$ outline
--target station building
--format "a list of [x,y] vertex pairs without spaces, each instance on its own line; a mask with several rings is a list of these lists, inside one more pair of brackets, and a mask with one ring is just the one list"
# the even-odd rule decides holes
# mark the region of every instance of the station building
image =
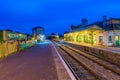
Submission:
[[113,18],[107,19],[107,16],[103,16],[103,20],[102,21],[98,21],[91,24],[88,24],[88,20],[86,19],[82,19],[82,24],[78,25],[79,26],[74,26],[72,25],[69,32],[64,33],[64,40],[67,41],[78,42],[84,44],[96,45],[97,47],[97,45],[100,46],[98,45],[105,46],[120,46],[120,19],[116,18]]

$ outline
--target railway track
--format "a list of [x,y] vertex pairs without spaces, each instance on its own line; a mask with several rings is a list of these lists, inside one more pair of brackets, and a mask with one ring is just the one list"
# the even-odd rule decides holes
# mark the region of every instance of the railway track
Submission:
[[[98,48],[95,49],[94,47],[94,49],[90,47],[78,45],[70,43],[65,43],[59,42],[60,44],[64,44],[72,47],[73,48],[77,49],[78,50],[86,53],[96,57],[103,60],[115,65],[120,66],[120,62],[115,60],[115,59],[112,60],[112,58],[110,58],[108,58],[110,57],[106,55],[110,53],[109,52],[103,52],[106,50],[96,49]],[[114,56],[113,57],[116,55],[112,55],[111,56],[111,52],[110,52],[111,57]],[[116,57],[117,60],[119,58]],[[114,54],[113,52],[112,54]],[[92,50],[92,51],[91,52],[91,50]],[[116,53],[115,52],[115,54],[116,54]]]
[[111,71],[116,73],[120,75],[120,66],[116,65],[106,61],[107,60],[103,60],[99,58],[97,58],[97,57],[92,55],[78,50],[68,46],[65,46],[68,48],[76,52],[81,55],[82,55],[87,58],[88,58],[97,63],[101,65],[102,66],[103,66],[108,69],[111,70]]
[[76,78],[76,80],[97,80],[97,78],[87,70],[82,66],[80,66],[82,65],[78,63],[80,62],[78,62],[72,57],[64,50],[59,46],[56,46],[57,49],[64,60],[70,69],[73,73]]
[[88,80],[120,80],[120,67],[112,64],[110,63],[95,57],[91,55],[87,54],[84,52],[82,52],[71,47],[64,45],[59,45],[59,47],[62,51],[61,53],[65,52],[65,53],[71,57],[75,61],[80,65],[85,68],[85,70],[89,71],[91,73],[96,77],[94,78],[98,78],[96,79],[85,79]]

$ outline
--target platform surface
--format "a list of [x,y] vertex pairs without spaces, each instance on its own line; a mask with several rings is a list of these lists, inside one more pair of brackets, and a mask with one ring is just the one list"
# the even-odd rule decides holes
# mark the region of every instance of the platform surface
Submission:
[[31,48],[21,52],[11,55],[4,59],[0,61],[0,80],[62,80],[60,79],[65,80],[71,80],[71,79],[68,74],[66,70],[61,61],[57,55],[52,45],[53,44],[47,43],[41,43],[43,44],[38,44]]
[[94,45],[88,44],[84,44],[76,42],[68,41],[63,41],[65,42],[75,44],[80,45],[87,46],[95,48],[104,50],[109,51],[115,53],[120,54],[120,47],[115,47],[103,46]]

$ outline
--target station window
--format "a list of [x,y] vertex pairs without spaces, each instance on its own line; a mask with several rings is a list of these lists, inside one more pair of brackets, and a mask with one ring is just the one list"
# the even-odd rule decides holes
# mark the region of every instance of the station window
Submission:
[[103,36],[99,36],[99,42],[103,42]]
[[112,43],[112,36],[108,36],[108,43]]

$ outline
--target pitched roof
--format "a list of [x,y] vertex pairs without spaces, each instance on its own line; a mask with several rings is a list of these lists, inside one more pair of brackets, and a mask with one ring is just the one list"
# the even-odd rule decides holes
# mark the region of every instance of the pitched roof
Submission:
[[120,20],[120,18],[110,18],[110,20]]
[[75,32],[83,30],[88,29],[94,26],[95,25],[102,29],[103,29],[103,23],[101,22],[94,22],[96,23],[89,24],[85,26],[81,26],[77,29],[72,30],[71,32]]
[[[104,21],[99,21],[97,22],[83,26],[81,24],[77,26],[73,26],[71,27],[72,31],[70,32],[75,32],[88,29],[90,29],[88,28],[94,29],[91,27],[96,26],[102,29],[103,30],[120,30],[120,24],[114,24],[116,23],[110,24],[106,24],[104,27],[103,22]],[[120,18],[111,18],[108,20],[106,21],[113,20],[120,20]]]
[[106,26],[106,30],[120,30],[120,24],[109,24]]
[[64,34],[71,33],[69,31],[65,31]]
[[80,24],[76,26],[71,26],[71,30],[76,30],[80,28],[81,27],[83,26]]

